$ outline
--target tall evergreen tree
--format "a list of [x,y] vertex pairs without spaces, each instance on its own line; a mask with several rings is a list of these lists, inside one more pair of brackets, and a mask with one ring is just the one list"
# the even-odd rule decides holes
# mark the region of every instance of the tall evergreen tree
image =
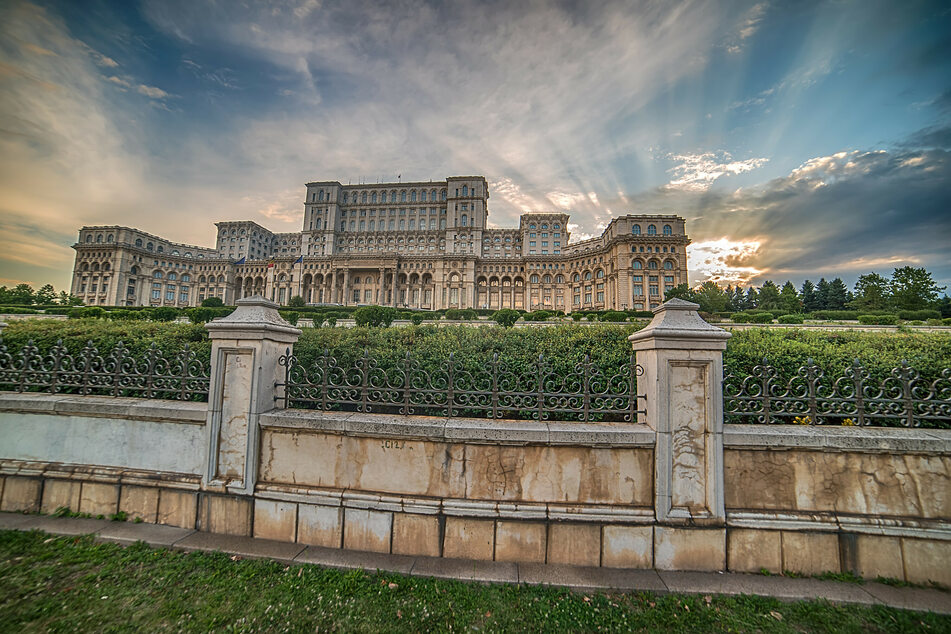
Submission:
[[888,279],[874,272],[860,276],[855,285],[855,297],[851,303],[852,307],[858,310],[869,309],[867,310],[885,309],[890,299],[890,283]]
[[734,290],[733,305],[735,310],[739,311],[748,308],[745,294],[743,290],[739,285]]
[[829,284],[828,303],[828,308],[832,310],[841,310],[845,309],[847,304],[851,299],[850,293],[841,278],[836,278]]
[[797,291],[791,282],[787,281],[783,286],[780,292],[780,300],[781,308],[788,311],[797,313],[801,312],[802,306]]
[[757,291],[755,287],[751,286],[746,292],[745,301],[745,309],[748,310],[758,307],[758,295]]
[[821,278],[816,287],[816,298],[817,310],[829,310],[830,308],[829,304],[830,284],[823,278]]
[[770,280],[766,280],[759,290],[758,295],[758,301],[757,308],[768,310],[778,309],[781,308],[780,293],[778,287]]
[[809,280],[805,280],[801,288],[801,293],[800,298],[804,312],[810,312],[818,309],[818,304],[815,285]]
[[700,310],[710,313],[720,312],[724,310],[727,304],[728,298],[722,289],[714,281],[705,281],[696,292],[697,301],[700,305]]
[[735,310],[733,305],[734,295],[734,290],[732,285],[728,285],[725,290],[727,301],[724,311],[731,311]]

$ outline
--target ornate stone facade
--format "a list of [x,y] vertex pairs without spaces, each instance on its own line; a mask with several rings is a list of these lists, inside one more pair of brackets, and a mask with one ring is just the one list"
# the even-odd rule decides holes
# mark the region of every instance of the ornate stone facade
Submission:
[[600,236],[569,244],[568,213],[528,213],[521,216],[518,228],[488,227],[488,184],[482,176],[466,176],[431,182],[343,185],[333,180],[307,183],[301,233],[275,233],[252,221],[216,222],[218,232],[215,248],[178,244],[133,228],[117,226],[84,226],[80,231],[71,292],[90,305],[193,306],[214,295],[228,304],[257,293],[284,305],[296,294],[312,304],[378,304],[420,309],[463,308],[550,310],[649,309],[660,305],[665,289],[687,282],[687,237],[683,217],[656,215],[625,215],[614,218]]

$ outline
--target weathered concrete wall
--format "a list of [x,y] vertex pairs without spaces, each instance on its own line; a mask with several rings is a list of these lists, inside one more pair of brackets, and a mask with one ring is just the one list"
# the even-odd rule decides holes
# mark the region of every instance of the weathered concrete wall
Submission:
[[119,467],[169,473],[200,474],[203,467],[204,453],[204,426],[207,407],[205,403],[187,403],[168,401],[87,396],[0,393],[0,458],[24,461],[53,462],[67,464]]

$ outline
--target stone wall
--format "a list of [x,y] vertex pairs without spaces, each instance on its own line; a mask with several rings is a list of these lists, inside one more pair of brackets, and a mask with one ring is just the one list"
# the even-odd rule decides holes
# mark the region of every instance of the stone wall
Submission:
[[722,424],[720,356],[726,337],[697,319],[693,304],[670,302],[633,342],[645,374],[637,381],[645,412],[637,423],[592,423],[466,419],[280,409],[280,353],[297,338],[268,302],[244,300],[235,315],[210,325],[214,363],[209,404],[38,394],[0,394],[0,510],[50,513],[62,508],[105,517],[120,511],[146,521],[334,548],[471,559],[676,570],[792,571],[803,574],[849,571],[865,576],[951,583],[951,430]]

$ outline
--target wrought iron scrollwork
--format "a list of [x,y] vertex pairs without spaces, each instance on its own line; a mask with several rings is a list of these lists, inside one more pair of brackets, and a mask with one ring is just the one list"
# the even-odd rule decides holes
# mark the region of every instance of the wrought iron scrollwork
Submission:
[[144,355],[136,356],[122,342],[118,342],[107,355],[102,355],[90,340],[77,355],[71,355],[61,339],[45,353],[41,353],[31,340],[16,353],[11,353],[0,339],[0,389],[21,392],[42,392],[57,394],[99,395],[171,399],[187,401],[207,401],[210,382],[209,368],[187,344],[177,353],[167,355],[153,342]]
[[935,380],[925,380],[906,361],[877,381],[858,359],[838,376],[831,378],[810,359],[789,379],[780,376],[779,370],[764,361],[754,367],[749,375],[727,374],[724,378],[724,411],[728,422],[868,425],[917,427],[922,426],[951,426],[951,369],[944,369]]
[[499,360],[498,353],[485,365],[475,369],[463,364],[452,353],[434,369],[426,369],[408,353],[396,364],[387,368],[380,367],[367,351],[349,367],[340,367],[327,349],[307,368],[288,349],[278,362],[284,369],[284,381],[277,386],[283,389],[282,400],[285,407],[351,411],[430,415],[446,417],[523,418],[538,420],[599,420],[636,422],[639,411],[636,379],[644,373],[632,356],[614,375],[608,376],[587,356],[566,375],[556,373],[541,354],[535,363],[534,372],[515,371]]

